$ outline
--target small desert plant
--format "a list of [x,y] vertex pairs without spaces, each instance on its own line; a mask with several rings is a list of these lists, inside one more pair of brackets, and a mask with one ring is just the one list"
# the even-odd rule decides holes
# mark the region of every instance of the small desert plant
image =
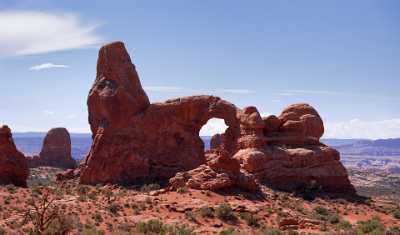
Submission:
[[141,222],[143,221],[138,222],[137,226],[137,230],[139,233],[148,234],[164,234],[167,232],[163,223],[157,219],[152,219],[145,222]]
[[69,216],[66,216],[60,215],[54,220],[53,220],[45,231],[44,234],[47,235],[62,235],[67,234],[72,230],[74,229],[74,223],[73,219]]
[[101,230],[97,230],[95,226],[91,224],[85,224],[83,229],[81,233],[79,234],[86,235],[104,235],[105,233],[105,232]]
[[314,208],[314,211],[318,214],[324,216],[330,215],[329,214],[329,210],[321,206],[318,206]]
[[121,209],[119,205],[116,203],[111,203],[107,208],[107,210],[111,212],[112,214],[117,215],[120,209]]
[[97,212],[93,215],[92,219],[93,218],[95,222],[99,223],[103,222],[103,220],[102,215],[98,212]]
[[241,213],[240,214],[240,218],[244,220],[245,222],[246,220],[247,225],[250,226],[255,227],[259,227],[259,219],[252,214],[248,212],[243,212]]
[[48,188],[44,188],[44,189],[40,191],[40,196],[36,196],[34,195],[29,199],[27,203],[29,207],[25,214],[24,220],[32,222],[34,226],[34,232],[36,233],[43,234],[46,230],[56,219],[60,217],[59,209],[55,202],[55,198],[51,196],[52,190]]
[[233,235],[235,232],[234,228],[230,227],[230,228],[225,229],[221,231],[220,231],[219,235]]
[[169,235],[194,235],[194,229],[189,226],[185,224],[180,225],[176,224],[168,226],[167,225],[167,230]]
[[340,222],[340,218],[338,214],[336,213],[332,213],[330,214],[329,214],[327,218],[328,222],[330,222],[332,224],[338,224]]
[[224,204],[220,204],[216,209],[216,216],[220,219],[225,221],[234,220],[236,218],[230,205],[226,203],[222,203]]
[[352,227],[351,223],[345,220],[341,220],[338,224],[337,226],[339,229],[348,230],[352,228]]
[[214,216],[214,209],[208,206],[204,206],[199,209],[200,215],[204,218],[213,218]]
[[17,189],[17,187],[11,184],[9,185],[7,185],[6,188],[8,191],[8,192],[13,194],[16,193]]
[[188,188],[186,187],[180,187],[177,189],[177,193],[184,194],[182,193],[187,193],[188,192]]
[[371,219],[366,221],[359,222],[357,228],[357,233],[360,234],[365,234],[372,233],[376,235],[379,234],[384,234],[385,228],[378,217],[375,217]]
[[400,220],[400,209],[396,209],[393,213],[393,217]]
[[193,212],[191,211],[185,211],[185,218],[190,221],[192,222],[196,222],[197,221]]
[[108,188],[107,188],[103,190],[102,193],[106,198],[108,203],[111,203],[112,201],[116,201],[115,200],[114,194],[112,190]]

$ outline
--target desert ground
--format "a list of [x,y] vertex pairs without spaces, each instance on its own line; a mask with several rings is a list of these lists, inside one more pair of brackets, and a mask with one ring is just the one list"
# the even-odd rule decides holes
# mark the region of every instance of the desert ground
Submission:
[[61,170],[45,166],[32,169],[27,188],[20,188],[10,185],[0,187],[0,234],[35,234],[39,230],[43,234],[386,234],[400,234],[400,211],[399,202],[378,197],[338,198],[326,194],[312,193],[297,194],[277,191],[264,187],[257,193],[239,192],[214,192],[181,188],[173,192],[155,183],[151,183],[127,187],[108,185],[85,186],[73,180],[58,182],[55,176]]

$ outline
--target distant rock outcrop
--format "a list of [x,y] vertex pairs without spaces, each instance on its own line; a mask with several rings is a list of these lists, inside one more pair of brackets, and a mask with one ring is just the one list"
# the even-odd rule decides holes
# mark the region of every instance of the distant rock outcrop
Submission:
[[[293,189],[317,183],[326,191],[353,193],[354,189],[348,179],[346,170],[339,161],[339,152],[318,142],[324,131],[322,119],[314,108],[307,104],[292,105],[285,109],[279,117],[273,116],[262,118],[255,107],[238,108],[234,105],[217,97],[211,96],[195,96],[179,98],[160,103],[150,104],[147,96],[142,88],[136,71],[122,42],[116,42],[105,46],[100,49],[97,67],[97,77],[88,97],[89,120],[94,140],[89,154],[80,168],[80,182],[86,184],[109,183],[134,183],[142,179],[154,178],[169,181],[172,188],[185,186],[194,188],[216,190],[237,187],[254,191],[261,182],[273,187]],[[204,154],[204,145],[199,136],[200,129],[211,118],[222,118],[228,127],[225,133],[212,138],[211,150]]]
[[12,138],[12,134],[10,129],[7,125],[0,126],[0,184],[13,184],[19,186],[26,187],[27,185],[26,181],[29,175],[29,171],[28,167],[27,162],[24,155],[20,152],[17,149]]
[[62,168],[67,169],[76,168],[76,161],[72,158],[71,153],[71,141],[69,132],[64,128],[54,128],[49,131],[44,139],[42,149],[39,155],[40,156],[28,157],[29,168],[30,167],[49,166]]

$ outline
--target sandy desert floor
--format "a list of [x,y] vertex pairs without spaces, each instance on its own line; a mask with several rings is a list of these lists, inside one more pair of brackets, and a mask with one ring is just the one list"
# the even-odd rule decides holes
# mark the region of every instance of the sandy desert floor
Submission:
[[378,198],[354,199],[332,198],[327,195],[319,195],[312,201],[291,193],[274,191],[265,187],[257,195],[244,192],[224,192],[218,193],[182,188],[171,192],[155,184],[127,187],[107,185],[90,186],[80,185],[75,181],[59,182],[55,181],[55,175],[59,170],[53,168],[43,167],[33,169],[29,182],[29,188],[19,188],[9,185],[0,187],[0,234],[34,234],[35,230],[41,230],[43,234],[386,234],[400,234],[400,207],[398,202]]

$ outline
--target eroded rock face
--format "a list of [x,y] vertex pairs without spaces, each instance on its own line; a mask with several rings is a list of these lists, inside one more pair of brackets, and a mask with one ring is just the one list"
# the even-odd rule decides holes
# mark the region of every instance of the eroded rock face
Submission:
[[[324,190],[354,193],[354,189],[349,182],[346,171],[339,160],[339,152],[318,142],[324,131],[322,119],[314,108],[307,104],[297,104],[289,106],[278,116],[261,117],[256,107],[251,106],[241,109],[230,103],[214,96],[198,96],[186,97],[150,104],[140,84],[137,73],[122,43],[118,42],[107,45],[100,50],[97,68],[97,76],[88,98],[89,118],[94,140],[90,153],[80,168],[80,182],[86,184],[109,183],[132,183],[144,178],[151,178],[169,180],[170,186],[175,189],[183,186],[200,189],[218,190],[236,187],[252,191],[256,190],[260,182],[274,187],[291,189],[314,182],[321,185]],[[199,136],[200,129],[210,118],[222,118],[228,126],[224,134],[213,136],[211,144],[211,150],[204,154],[204,145]]]
[[69,132],[64,128],[54,128],[49,131],[44,139],[42,149],[39,155],[28,159],[29,167],[49,166],[62,168],[67,169],[76,168],[76,161],[72,158],[71,153],[71,140]]
[[[98,72],[95,83],[89,94],[88,103],[90,124],[93,132],[94,140],[91,150],[81,169],[80,181],[85,184],[108,183],[130,183],[145,178],[168,179],[178,172],[193,169],[205,163],[204,150],[204,145],[199,136],[200,129],[210,118],[223,118],[230,128],[226,133],[234,141],[238,124],[236,118],[236,107],[228,102],[212,96],[198,96],[178,98],[161,103],[149,104],[147,96],[142,89],[134,67],[122,43],[118,42],[107,45],[100,50],[97,68]],[[102,77],[112,78],[113,87],[99,85]],[[227,151],[233,151],[234,143],[226,144]],[[103,71],[107,71],[106,76]]]
[[26,183],[29,173],[27,162],[24,155],[18,151],[13,141],[11,131],[9,127],[5,125],[0,127],[0,184],[13,184],[19,186],[26,187],[27,183]]

